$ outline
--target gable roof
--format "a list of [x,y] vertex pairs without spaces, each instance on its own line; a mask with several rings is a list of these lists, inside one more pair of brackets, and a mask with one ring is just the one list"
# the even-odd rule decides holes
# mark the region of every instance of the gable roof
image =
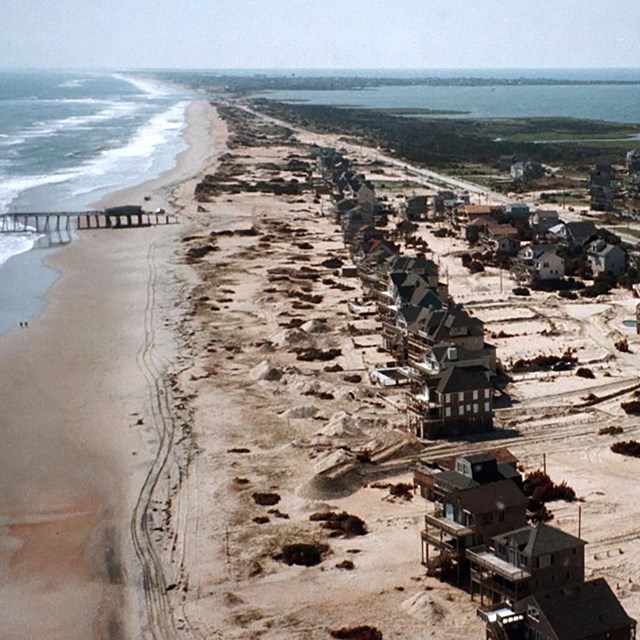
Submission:
[[[462,363],[468,360],[476,360],[490,356],[490,349],[470,350],[463,346],[450,342],[438,343],[427,352],[432,355],[438,363],[449,362],[458,362]],[[450,360],[450,349],[455,349],[455,360]]]
[[[465,489],[461,488],[454,493],[460,507],[467,510],[474,514],[500,511],[521,506],[523,507],[523,520],[524,518],[524,507],[527,503],[526,497],[513,480],[506,479]],[[439,479],[442,474],[438,474]]]
[[535,594],[524,600],[528,604],[536,604],[559,639],[566,640],[581,640],[594,637],[604,637],[607,632],[635,626],[635,620],[630,618],[603,577],[580,584],[556,588]]
[[525,527],[494,537],[502,544],[515,544],[524,555],[531,558],[564,550],[586,545],[585,541],[565,532],[558,528],[547,525],[543,523],[539,523],[532,527]]
[[596,229],[595,224],[591,221],[571,221],[565,223],[567,234],[571,236],[574,240],[583,244],[588,240],[590,236],[596,233]]
[[619,246],[607,243],[603,239],[599,239],[591,242],[587,245],[587,252],[592,255],[599,255],[604,256],[612,254],[625,254],[624,250],[619,247]]
[[452,367],[433,377],[440,378],[435,390],[440,393],[454,393],[468,391],[488,389],[492,386],[487,376],[487,372],[486,368],[478,366],[472,367]]

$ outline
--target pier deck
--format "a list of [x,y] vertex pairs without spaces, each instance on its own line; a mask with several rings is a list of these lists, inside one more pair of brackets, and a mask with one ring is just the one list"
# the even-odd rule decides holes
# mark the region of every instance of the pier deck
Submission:
[[35,231],[44,233],[63,230],[106,229],[131,228],[173,224],[177,224],[178,220],[175,215],[170,214],[141,211],[124,213],[116,213],[94,210],[96,211],[68,212],[28,212],[0,214],[0,233],[19,233],[27,231]]

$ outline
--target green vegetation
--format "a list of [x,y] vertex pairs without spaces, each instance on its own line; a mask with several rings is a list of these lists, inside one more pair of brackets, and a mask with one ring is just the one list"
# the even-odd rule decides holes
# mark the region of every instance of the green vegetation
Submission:
[[631,125],[561,118],[540,118],[492,120],[482,120],[443,118],[399,118],[379,111],[304,104],[286,104],[264,99],[255,100],[255,106],[262,111],[307,128],[357,137],[367,144],[390,150],[400,157],[441,169],[452,168],[454,164],[471,163],[483,166],[494,166],[502,155],[515,155],[535,161],[553,165],[561,164],[575,171],[584,173],[595,163],[621,162],[629,146],[629,140],[603,143],[541,144],[513,140],[513,136],[527,136],[533,139],[556,138],[562,135],[592,139],[596,136],[628,135],[638,130]]

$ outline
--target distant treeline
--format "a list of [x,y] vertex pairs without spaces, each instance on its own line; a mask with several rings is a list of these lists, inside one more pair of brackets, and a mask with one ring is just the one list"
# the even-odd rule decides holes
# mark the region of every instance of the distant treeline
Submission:
[[296,103],[292,104],[263,99],[253,100],[256,107],[261,111],[307,128],[357,137],[369,144],[393,150],[397,156],[436,167],[445,167],[459,163],[496,164],[500,156],[515,154],[523,158],[549,164],[570,164],[584,168],[597,162],[610,162],[623,161],[625,150],[623,145],[618,149],[609,145],[605,148],[580,143],[564,144],[540,144],[504,140],[500,138],[522,134],[569,133],[575,135],[615,134],[628,130],[628,126],[612,123],[576,120],[568,118],[544,118],[489,120],[422,118],[418,119],[393,116],[373,110],[344,108]]
[[525,78],[433,77],[390,77],[344,76],[311,76],[255,74],[251,76],[218,74],[214,72],[157,72],[156,75],[162,79],[183,83],[197,90],[221,90],[237,93],[248,93],[275,90],[355,90],[386,86],[504,86],[563,85],[639,85],[640,81],[628,80],[581,80],[571,79]]

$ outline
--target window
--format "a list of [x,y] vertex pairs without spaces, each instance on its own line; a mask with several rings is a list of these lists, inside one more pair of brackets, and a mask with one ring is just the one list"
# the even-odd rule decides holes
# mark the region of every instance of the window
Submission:
[[486,398],[490,398],[490,389],[485,389],[484,392],[484,397]]
[[478,390],[474,390],[473,393],[473,400],[477,400],[478,398],[479,393]]
[[484,408],[485,412],[490,412],[490,404],[491,403],[487,402],[484,404]]
[[450,393],[446,393],[445,396],[445,401],[448,403],[452,402],[451,401],[451,395]]
[[451,417],[451,407],[446,407],[445,412],[445,417]]
[[527,617],[528,617],[537,622],[539,621],[539,610],[535,607],[529,605],[527,609]]
[[458,415],[462,416],[463,414],[464,416],[464,405],[460,405],[458,408]]
[[464,402],[464,393],[462,392],[461,391],[458,395],[458,401],[460,402]]
[[466,404],[466,411],[467,413],[471,413],[472,409],[472,407],[469,403],[467,406]]
[[479,406],[476,402],[473,406],[473,413],[476,414],[479,412]]
[[542,568],[549,566],[552,564],[551,556],[549,554],[545,554],[545,555],[540,556],[538,560],[539,567]]

